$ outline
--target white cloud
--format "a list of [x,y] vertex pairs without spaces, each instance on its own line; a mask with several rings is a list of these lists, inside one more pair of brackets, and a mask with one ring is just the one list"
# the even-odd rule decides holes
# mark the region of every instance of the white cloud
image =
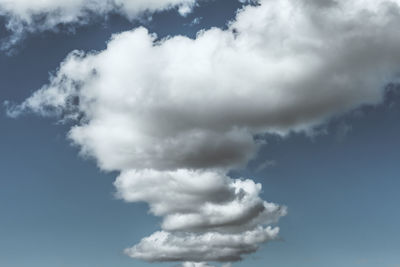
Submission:
[[[182,267],[215,267],[212,265],[207,264],[209,263],[204,262],[184,262],[183,264],[182,262]],[[230,267],[233,265],[230,263],[225,263],[220,266],[222,267]]]
[[184,262],[182,265],[182,267],[214,267],[204,262]]
[[208,232],[204,234],[180,233],[172,233],[161,231],[154,234],[141,240],[139,244],[131,248],[126,249],[125,253],[132,257],[152,262],[176,261],[178,260],[192,262],[214,261],[227,262],[238,261],[242,259],[242,255],[253,253],[258,249],[259,244],[265,243],[266,241],[275,239],[279,231],[278,228],[265,227],[267,228],[258,227],[253,230],[244,232],[239,234],[229,234],[214,232]]
[[30,110],[43,115],[56,114],[69,118],[79,118],[69,132],[69,138],[80,147],[83,155],[94,158],[102,170],[116,170],[121,172],[115,183],[118,197],[130,202],[143,201],[148,203],[153,214],[163,217],[162,230],[144,239],[136,246],[125,251],[130,256],[151,261],[182,261],[196,263],[210,261],[234,261],[258,248],[259,244],[276,237],[279,228],[267,228],[286,213],[285,208],[260,199],[261,186],[247,179],[233,180],[226,175],[230,169],[243,166],[255,155],[260,144],[254,141],[254,134],[273,133],[285,134],[291,131],[307,130],[336,114],[345,112],[363,104],[374,104],[381,101],[384,87],[388,81],[397,81],[400,67],[400,28],[399,1],[329,1],[319,2],[308,0],[262,0],[258,6],[249,6],[240,11],[227,30],[215,29],[200,32],[195,39],[178,36],[159,41],[143,27],[113,36],[105,50],[95,53],[73,52],[66,58],[49,84],[44,86],[19,106],[10,107],[9,114],[16,115]]
[[275,204],[266,202],[259,198],[261,190],[261,184],[256,184],[252,180],[238,179],[234,180],[226,176],[223,172],[211,171],[194,171],[182,169],[175,171],[135,170],[125,171],[117,178],[114,184],[117,189],[117,196],[129,202],[148,202],[153,215],[164,216],[162,224],[163,230],[172,231],[207,231],[212,230],[238,232],[254,228],[258,224],[266,225],[277,222],[280,217],[286,214],[286,209]]
[[[227,30],[213,29],[201,32],[194,41],[180,35],[154,44],[155,37],[142,28],[115,35],[104,51],[85,55],[80,52],[74,52],[62,63],[57,75],[45,86],[25,102],[21,107],[44,113],[49,110],[76,112],[84,114],[85,122],[72,128],[69,135],[72,140],[82,147],[82,153],[96,158],[101,168],[108,170],[151,168],[158,169],[229,167],[243,165],[253,156],[258,146],[253,139],[253,134],[269,132],[285,133],[291,130],[302,130],[319,123],[331,115],[351,109],[365,103],[375,103],[381,100],[384,82],[396,79],[400,63],[400,55],[397,48],[400,41],[400,28],[396,26],[400,19],[393,10],[385,7],[370,10],[360,6],[351,10],[336,8],[321,11],[321,17],[300,1],[263,1],[261,6],[245,8]],[[79,98],[79,105],[72,104],[74,98]]]
[[70,27],[74,27],[81,24],[86,24],[95,17],[100,17],[108,15],[110,13],[118,13],[126,17],[131,20],[136,19],[140,16],[178,7],[178,12],[182,15],[186,15],[191,12],[196,0],[135,0],[131,1],[127,0],[44,0],[37,1],[27,0],[0,0],[0,16],[6,17],[6,28],[12,32],[10,37],[2,42],[2,49],[7,49],[11,47],[21,39],[28,32],[33,32],[51,30],[56,30],[61,25],[66,25]]

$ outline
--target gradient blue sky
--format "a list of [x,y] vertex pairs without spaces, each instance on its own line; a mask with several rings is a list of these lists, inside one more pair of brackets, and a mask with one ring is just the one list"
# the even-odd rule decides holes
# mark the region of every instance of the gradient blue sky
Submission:
[[[290,211],[279,223],[282,241],[266,243],[258,252],[234,266],[275,267],[396,267],[400,266],[400,214],[399,209],[400,137],[400,96],[392,91],[382,105],[375,107],[364,107],[338,117],[320,128],[320,133],[312,137],[301,134],[292,134],[287,137],[265,136],[267,143],[246,169],[231,173],[233,177],[243,175],[263,184],[263,199],[287,205]],[[100,172],[94,162],[80,158],[76,147],[71,146],[65,137],[69,126],[57,124],[55,120],[28,115],[15,119],[8,118],[2,108],[0,118],[0,267],[46,267],[173,266],[173,263],[151,264],[129,258],[122,251],[158,229],[160,220],[149,214],[146,204],[128,204],[113,197],[114,188],[112,183],[117,173]],[[112,33],[130,29],[140,24],[129,22],[119,16],[112,16],[107,22],[81,27],[73,34],[48,32],[28,37],[12,56],[0,54],[0,101],[21,102],[48,81],[49,72],[53,72],[72,49],[101,50]],[[240,5],[237,1],[220,0],[204,3],[186,18],[178,16],[174,11],[154,15],[152,21],[144,24],[159,36],[181,34],[193,37],[198,30],[214,26],[223,27]],[[276,163],[259,171],[258,166],[267,160]],[[189,25],[195,17],[202,17],[199,25]]]

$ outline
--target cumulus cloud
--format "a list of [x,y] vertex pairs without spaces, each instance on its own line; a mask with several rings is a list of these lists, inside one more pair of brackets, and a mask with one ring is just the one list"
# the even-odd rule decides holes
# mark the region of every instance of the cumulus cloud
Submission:
[[162,229],[170,231],[184,231],[197,232],[215,230],[220,232],[229,231],[240,231],[252,229],[261,223],[266,224],[275,223],[280,217],[286,213],[286,209],[278,205],[266,202],[259,198],[262,186],[248,179],[231,179],[222,172],[212,171],[197,171],[183,169],[175,171],[135,170],[125,171],[117,178],[114,184],[117,189],[117,196],[129,202],[149,202],[150,210],[156,216],[165,216],[162,225]]
[[261,186],[248,179],[232,179],[226,174],[232,169],[242,167],[255,156],[261,143],[256,141],[255,135],[269,133],[284,135],[291,131],[308,130],[336,114],[342,113],[364,104],[374,104],[381,101],[386,82],[397,82],[400,64],[398,48],[400,44],[400,0],[364,1],[260,0],[258,5],[248,6],[238,12],[236,19],[224,30],[215,28],[199,32],[195,39],[177,36],[157,41],[155,35],[142,28],[114,35],[104,51],[86,53],[75,50],[62,62],[59,69],[49,82],[19,106],[9,106],[8,114],[14,117],[29,110],[46,116],[56,114],[73,122],[68,137],[81,148],[81,154],[95,159],[101,169],[121,172],[115,182],[118,197],[129,202],[142,201],[148,203],[152,214],[162,217],[161,231],[143,239],[139,244],[125,251],[129,256],[149,261],[181,261],[190,266],[203,266],[208,261],[236,261],[257,250],[260,244],[276,238],[279,229],[270,226],[286,213],[286,208],[260,199]]
[[131,20],[135,19],[144,14],[149,14],[173,8],[178,8],[178,12],[184,16],[190,13],[197,0],[136,0],[132,1],[126,0],[70,0],[66,1],[60,0],[43,0],[39,1],[23,0],[0,0],[0,16],[6,17],[6,29],[11,32],[11,36],[7,39],[3,41],[1,48],[6,49],[10,48],[29,32],[33,32],[49,30],[55,30],[62,25],[72,27],[88,23],[94,17],[106,16],[111,13],[118,13]]
[[194,262],[210,261],[227,262],[238,261],[242,259],[241,255],[255,252],[260,244],[272,239],[275,239],[280,229],[268,227],[264,228],[258,227],[255,229],[237,234],[229,234],[214,232],[209,232],[202,234],[173,234],[166,232],[157,232],[152,235],[141,240],[139,244],[131,248],[126,249],[125,253],[135,258],[146,260],[152,262],[180,261],[182,260]]

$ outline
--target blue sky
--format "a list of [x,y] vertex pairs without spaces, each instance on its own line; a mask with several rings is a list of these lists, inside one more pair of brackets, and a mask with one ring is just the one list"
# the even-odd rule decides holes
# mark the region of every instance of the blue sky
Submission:
[[[262,185],[261,199],[288,206],[288,213],[279,220],[279,239],[262,245],[257,252],[247,256],[233,266],[312,267],[382,266],[393,267],[400,266],[400,237],[398,227],[400,220],[397,204],[400,200],[398,189],[400,185],[398,160],[400,155],[399,133],[400,97],[395,88],[388,93],[380,92],[387,98],[370,104],[341,108],[332,116],[327,116],[303,130],[290,130],[283,136],[268,132],[259,136],[266,142],[244,167],[228,172],[231,177],[247,177]],[[38,116],[29,112],[14,118],[7,117],[5,106],[0,113],[0,171],[0,266],[14,267],[51,267],[154,266],[174,266],[180,263],[148,263],[139,259],[132,259],[123,253],[124,249],[132,246],[161,228],[162,219],[151,214],[147,203],[128,203],[116,198],[113,183],[120,170],[99,170],[97,157],[90,159],[78,155],[82,144],[74,145],[65,137],[75,122],[59,123],[58,118]],[[201,3],[186,17],[179,16],[175,10],[165,11],[153,15],[149,22],[131,21],[114,13],[105,21],[95,21],[77,28],[72,32],[48,30],[30,33],[16,44],[11,54],[4,50],[0,55],[0,102],[21,103],[42,86],[49,83],[49,73],[55,74],[59,65],[72,50],[104,50],[111,35],[143,25],[160,38],[181,34],[194,39],[199,30],[215,27],[227,28],[226,23],[234,18],[236,11],[242,4],[236,1],[216,0]],[[199,24],[190,24],[195,18],[199,18]],[[1,36],[9,35],[3,26]]]

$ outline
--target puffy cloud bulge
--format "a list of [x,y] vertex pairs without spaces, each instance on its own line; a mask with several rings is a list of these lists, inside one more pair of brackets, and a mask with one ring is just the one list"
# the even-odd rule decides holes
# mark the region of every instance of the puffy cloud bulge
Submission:
[[303,131],[323,122],[330,117],[365,104],[375,104],[382,100],[384,85],[397,81],[400,62],[399,46],[400,42],[400,0],[362,1],[260,0],[257,5],[242,8],[226,30],[215,28],[199,32],[195,39],[177,36],[157,41],[155,35],[142,28],[114,35],[105,50],[94,53],[72,52],[62,63],[49,82],[19,106],[9,107],[10,116],[31,110],[43,115],[58,114],[74,121],[68,135],[71,140],[80,147],[83,155],[94,158],[102,170],[116,170],[121,172],[115,182],[118,197],[130,202],[143,201],[148,203],[152,213],[163,218],[161,231],[143,239],[139,244],[125,251],[129,256],[150,261],[185,261],[188,266],[206,266],[203,261],[237,261],[244,255],[256,251],[260,244],[277,237],[279,229],[268,226],[287,213],[284,207],[264,201],[259,197],[261,186],[248,179],[232,179],[226,175],[230,169],[243,166],[256,155],[259,144],[253,135],[268,133],[286,134],[291,131]]

